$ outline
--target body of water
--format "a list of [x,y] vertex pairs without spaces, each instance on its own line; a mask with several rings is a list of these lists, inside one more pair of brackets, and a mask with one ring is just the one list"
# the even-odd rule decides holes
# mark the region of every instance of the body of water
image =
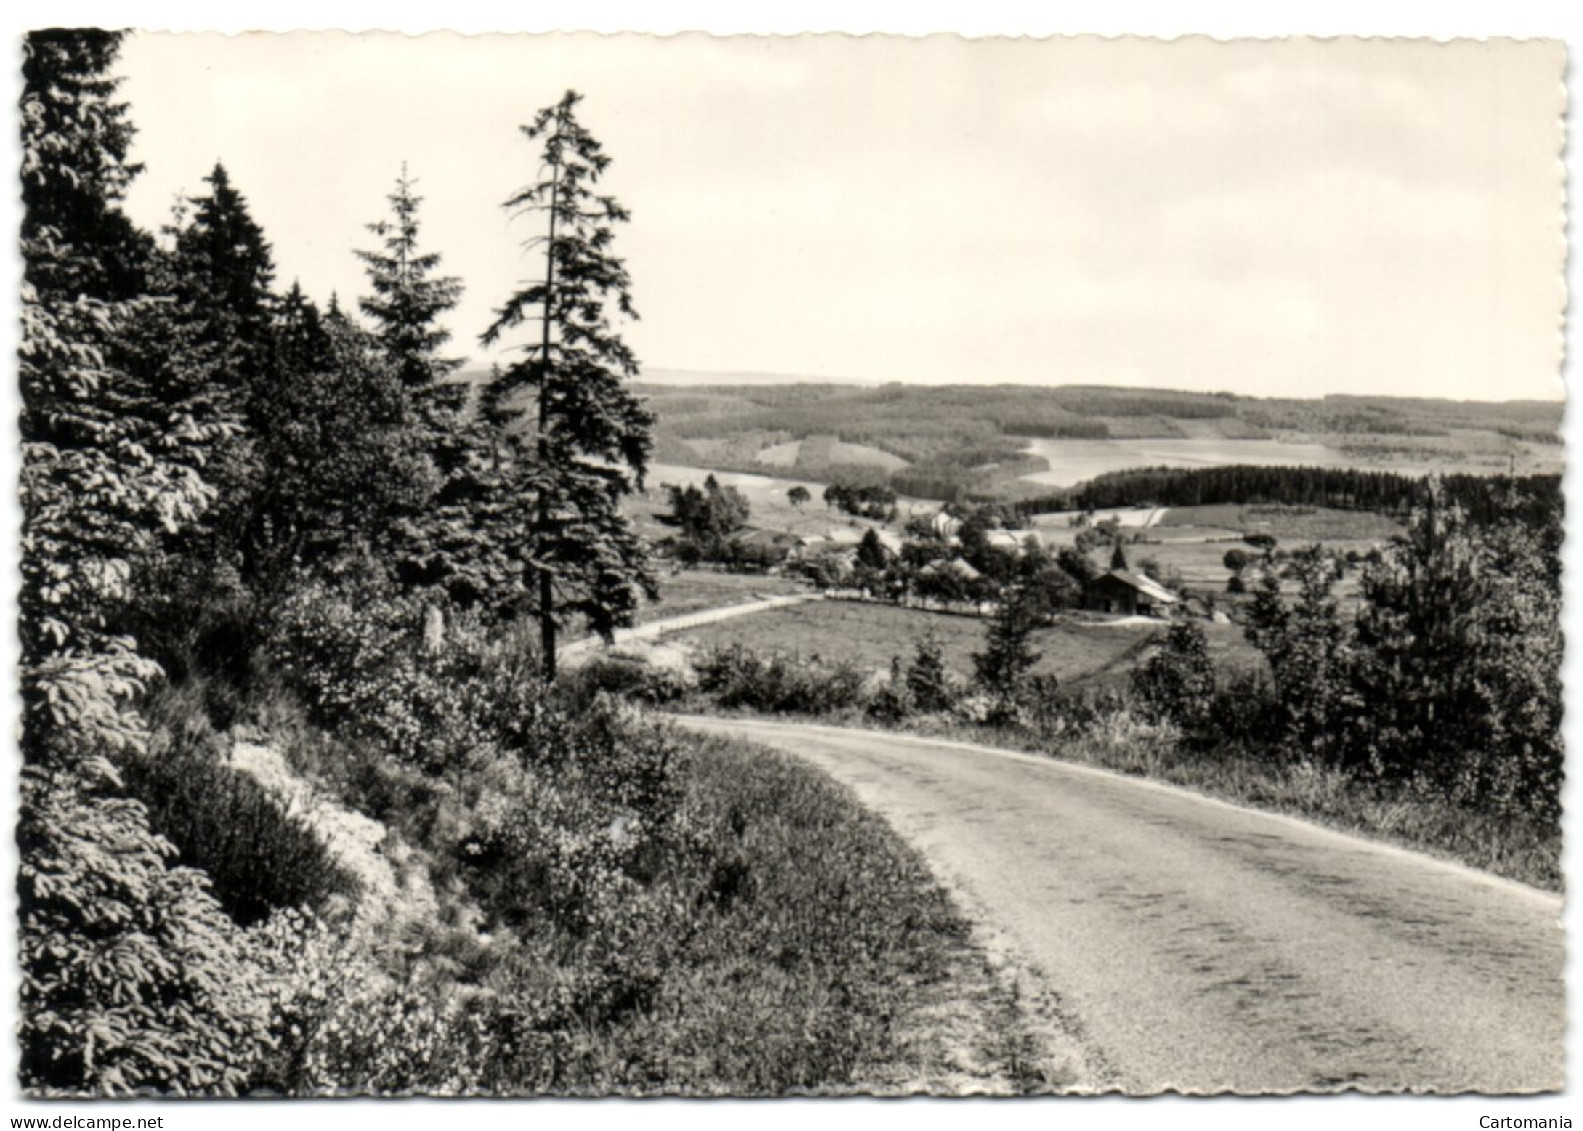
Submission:
[[1110,440],[1040,439],[1030,440],[1026,452],[1046,458],[1051,467],[1045,471],[1022,477],[1027,481],[1061,487],[1073,486],[1107,472],[1144,467],[1195,467],[1237,465],[1352,467],[1359,462],[1326,445],[1311,443],[1289,443],[1276,440],[1195,439],[1161,439]]

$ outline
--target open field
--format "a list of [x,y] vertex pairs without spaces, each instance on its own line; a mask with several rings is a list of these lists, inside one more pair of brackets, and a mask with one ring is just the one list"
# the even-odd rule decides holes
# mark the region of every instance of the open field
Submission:
[[1191,528],[1219,528],[1244,533],[1267,533],[1284,542],[1297,543],[1307,541],[1383,542],[1403,532],[1402,524],[1386,516],[1364,511],[1348,511],[1321,507],[1225,504],[1209,506],[1167,508],[1149,536],[1163,538]]
[[787,595],[806,591],[807,587],[793,579],[768,574],[737,574],[695,569],[663,574],[659,577],[660,601],[644,603],[638,613],[638,623],[647,623],[659,619],[682,616],[710,609],[742,604],[763,598]]
[[[749,503],[749,528],[803,535],[824,535],[833,527],[847,527],[862,530],[872,527],[886,528],[887,524],[856,518],[826,505],[821,498],[826,485],[809,479],[713,470],[709,468],[656,463],[650,467],[646,491],[629,499],[625,508],[644,537],[659,538],[675,532],[659,519],[671,512],[666,486],[701,485],[711,473],[721,485],[739,490]],[[898,522],[888,527],[894,530],[912,514],[931,514],[939,509],[939,503],[898,497]],[[811,500],[800,508],[792,506],[787,496],[791,488],[801,485],[810,492]]]
[[[877,671],[887,671],[894,656],[908,662],[917,643],[931,628],[939,638],[947,667],[965,678],[973,674],[972,654],[982,649],[987,621],[982,619],[874,603],[830,601],[809,604],[700,627],[673,637],[704,647],[740,644],[761,653],[776,650],[846,662]],[[1077,681],[1118,665],[1164,625],[1067,622],[1038,632],[1033,645],[1043,654],[1036,671],[1054,675],[1064,683]]]
[[756,461],[769,467],[788,469],[804,465],[811,470],[820,466],[869,465],[892,471],[907,466],[907,460],[893,454],[871,446],[844,442],[830,437],[809,438],[769,446],[756,453]]

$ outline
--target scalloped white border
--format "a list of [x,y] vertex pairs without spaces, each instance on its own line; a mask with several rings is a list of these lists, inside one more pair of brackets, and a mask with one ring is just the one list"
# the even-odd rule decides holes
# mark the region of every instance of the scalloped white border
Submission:
[[[590,0],[552,5],[539,2],[286,0],[229,4],[138,0],[15,0],[5,18],[9,32],[8,105],[16,105],[20,32],[36,25],[94,25],[179,30],[385,29],[413,33],[444,28],[471,33],[560,30],[793,34],[811,31],[916,35],[944,32],[975,36],[1075,34],[1273,38],[1293,35],[1452,38],[1558,38],[1569,44],[1568,79],[1576,82],[1583,45],[1583,4],[1566,0],[1252,2],[1248,0],[1085,0],[1063,3],[1016,0],[804,0],[754,4],[719,0]],[[0,1116],[161,1116],[171,1131],[237,1126],[310,1131],[360,1125],[431,1131],[453,1124],[464,1128],[625,1127],[640,1120],[646,1131],[700,1126],[802,1129],[809,1121],[854,1128],[886,1123],[931,1131],[989,1119],[998,1127],[1085,1129],[1167,1126],[1234,1131],[1280,1125],[1283,1131],[1417,1127],[1478,1128],[1481,1116],[1568,1116],[1583,1130],[1583,1026],[1573,1024],[1568,1035],[1568,1093],[1534,1099],[1339,1097],[1248,1100],[876,1101],[534,1101],[525,1103],[349,1102],[274,1104],[18,1104],[10,1033],[14,1031],[14,842],[0,836],[5,914],[0,930],[0,1046]],[[1566,875],[1577,884],[1583,856],[1583,656],[1583,539],[1572,537],[1566,547],[1567,633],[1568,745],[1576,753],[1566,794],[1567,826]],[[0,451],[15,451],[16,255],[3,261],[9,317],[0,322],[0,345],[9,379],[0,384]],[[0,621],[14,624],[16,522],[14,455],[7,454],[1,549]],[[1568,105],[1567,187],[1569,203],[1583,179],[1574,95]],[[1566,482],[1574,516],[1569,534],[1582,530],[1583,474],[1572,460]],[[1569,453],[1583,452],[1583,410],[1571,407],[1565,425]],[[1570,388],[1578,371],[1575,323],[1566,321],[1564,374]],[[1569,973],[1574,1011],[1583,978],[1583,947],[1574,942]],[[1571,899],[1564,917],[1571,939],[1578,940],[1583,901]],[[8,673],[14,672],[15,646],[8,628],[0,628],[0,650]],[[16,813],[15,768],[9,760],[3,781],[8,813]],[[3,136],[9,169],[18,167],[14,120]],[[17,231],[17,203],[10,193],[0,197],[9,231]],[[1578,255],[1568,258],[1569,294],[1580,290]],[[15,727],[14,705],[6,714],[7,731]],[[1569,214],[1568,245],[1578,228]]]

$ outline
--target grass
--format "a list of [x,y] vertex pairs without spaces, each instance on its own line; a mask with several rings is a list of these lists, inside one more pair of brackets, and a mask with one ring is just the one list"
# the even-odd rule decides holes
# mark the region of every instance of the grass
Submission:
[[763,597],[787,595],[806,591],[806,587],[793,579],[769,575],[732,574],[705,570],[682,570],[660,577],[660,601],[652,603],[645,602],[638,612],[638,623],[679,616],[715,608],[746,603]]
[[1344,548],[1352,544],[1384,541],[1403,531],[1402,524],[1386,516],[1370,512],[1349,511],[1320,507],[1228,504],[1169,508],[1159,522],[1160,527],[1202,527],[1271,534],[1283,542],[1341,542]]
[[[983,619],[875,603],[828,601],[769,611],[693,629],[673,637],[707,647],[741,644],[762,654],[779,651],[857,665],[865,669],[888,670],[893,656],[909,661],[919,640],[931,629],[939,638],[947,668],[966,678],[973,670],[971,655],[983,647],[986,623]],[[1075,682],[1111,667],[1152,634],[1151,626],[1091,624],[1071,621],[1036,633],[1033,646],[1042,653],[1037,671],[1055,676],[1063,683]]]
[[[1148,776],[1250,807],[1297,816],[1330,827],[1430,853],[1542,888],[1559,892],[1562,882],[1557,839],[1525,824],[1452,805],[1428,792],[1399,787],[1376,787],[1354,781],[1345,774],[1304,762],[1274,762],[1258,753],[1225,749],[1203,752],[1180,748],[1157,751],[1148,761]],[[1079,740],[1043,753],[1129,773],[1139,773],[1129,752]]]
[[202,690],[190,687],[179,691],[164,690],[151,710],[157,724],[148,753],[129,758],[121,768],[129,793],[145,804],[151,827],[174,843],[182,863],[206,870],[214,893],[232,919],[244,926],[260,922],[278,909],[300,906],[322,907],[333,895],[357,896],[358,882],[344,871],[304,817],[290,809],[250,775],[227,763],[227,745],[196,707]]
[[[751,1095],[801,1090],[906,1092],[958,1088],[967,1063],[975,1086],[992,1091],[1028,1091],[1076,1082],[1028,1073],[1032,1019],[1009,1007],[1003,980],[991,970],[960,915],[919,856],[847,789],[797,760],[742,743],[691,737],[683,772],[692,818],[709,836],[709,869],[692,922],[673,942],[669,976],[651,1006],[608,1035],[608,1056],[628,1059],[621,1071],[632,1083],[646,1076],[686,1091]],[[943,1008],[956,1015],[956,1031],[949,1042],[932,1019]]]

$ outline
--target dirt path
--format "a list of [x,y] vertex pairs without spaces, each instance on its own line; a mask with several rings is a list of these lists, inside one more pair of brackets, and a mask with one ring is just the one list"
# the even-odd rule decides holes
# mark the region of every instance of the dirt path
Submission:
[[1095,1082],[1140,1093],[1166,1090],[1287,1092],[1310,1089],[1521,1092],[1559,1088],[1563,1076],[1565,1011],[1560,898],[1461,867],[1163,786],[1032,756],[937,740],[760,720],[685,719],[682,724],[707,733],[733,734],[806,758],[846,783],[920,849],[973,915],[1002,931],[1043,976],[1096,1063],[1113,1078]]
[[[774,597],[698,611],[678,616],[656,620],[631,628],[616,630],[614,646],[634,641],[653,641],[667,635],[696,627],[765,611],[824,599],[823,593],[801,593]],[[576,662],[596,652],[602,646],[598,637],[585,637],[566,646],[559,654],[562,661]]]

